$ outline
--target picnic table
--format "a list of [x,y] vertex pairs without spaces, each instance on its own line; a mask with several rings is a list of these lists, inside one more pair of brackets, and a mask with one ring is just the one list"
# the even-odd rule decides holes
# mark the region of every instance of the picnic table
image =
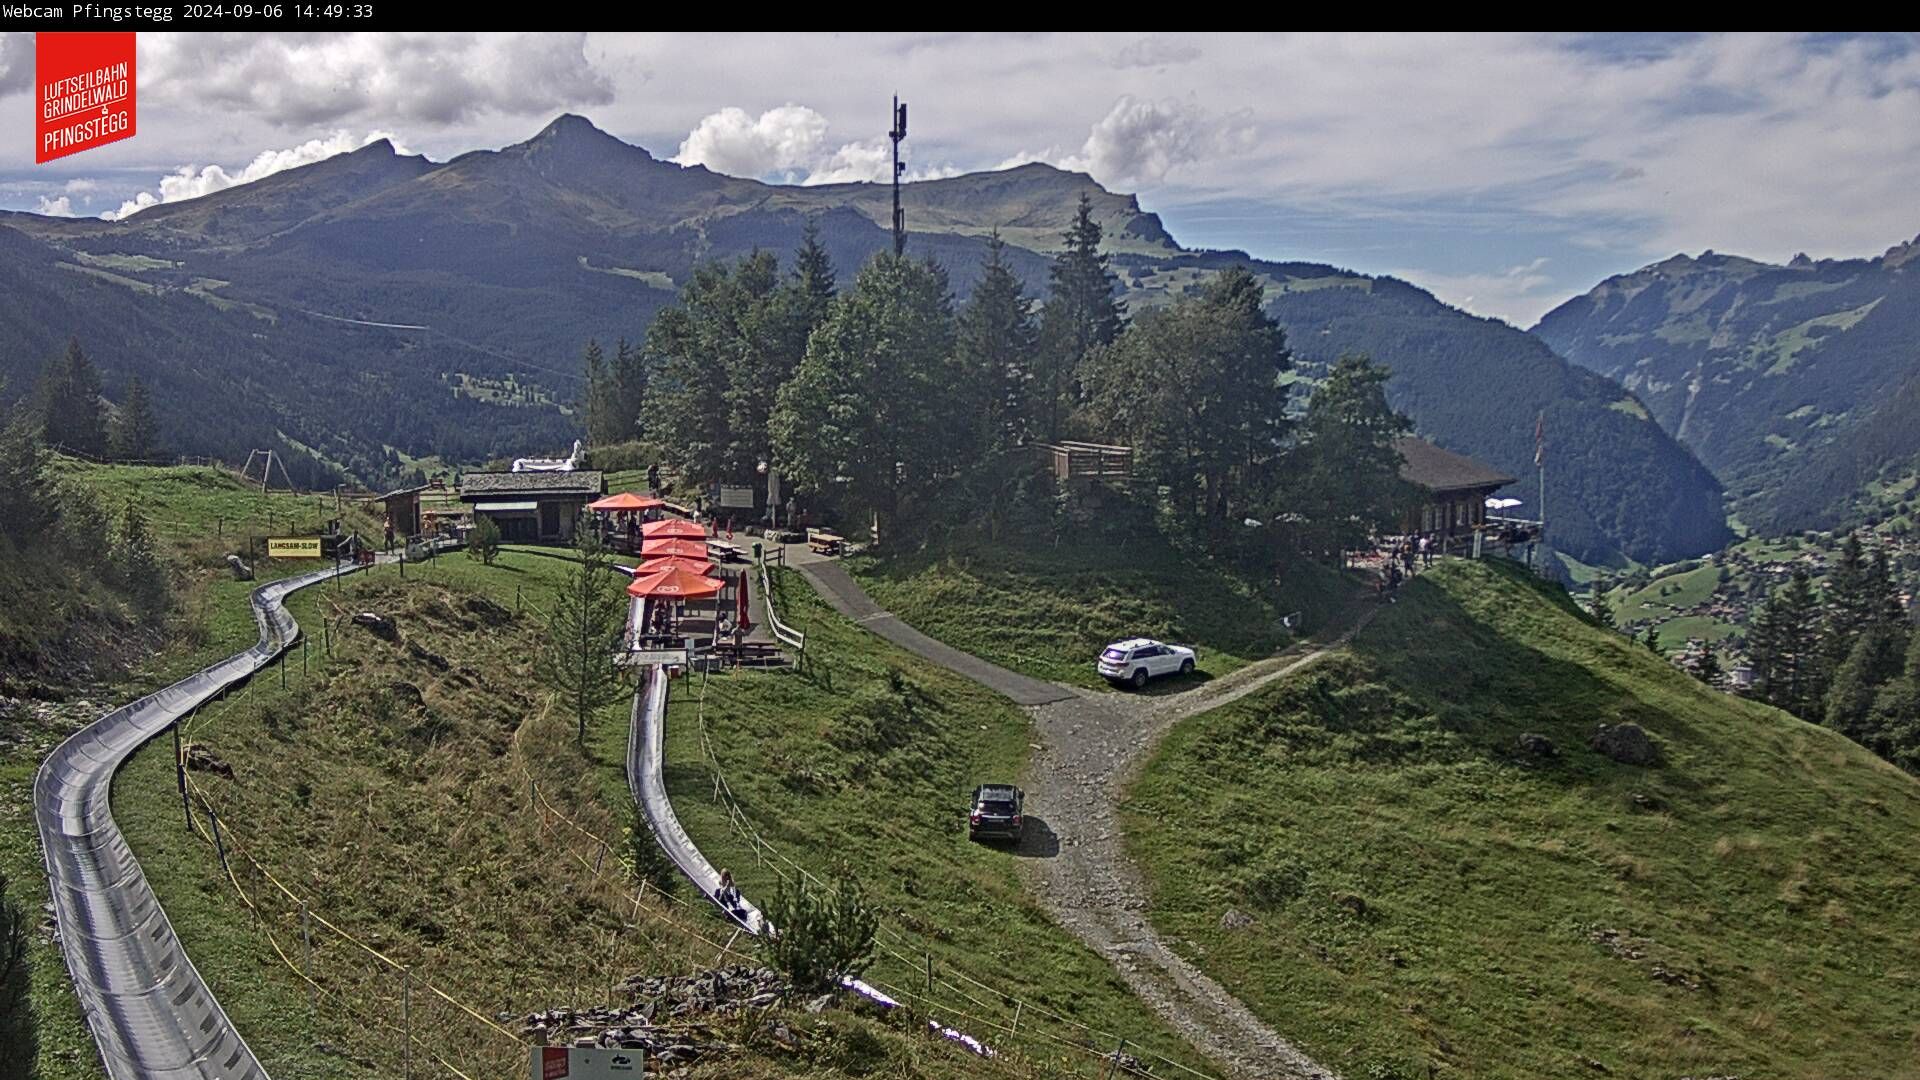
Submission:
[[808,546],[816,553],[827,556],[837,556],[844,550],[845,538],[826,530],[809,528],[806,533]]

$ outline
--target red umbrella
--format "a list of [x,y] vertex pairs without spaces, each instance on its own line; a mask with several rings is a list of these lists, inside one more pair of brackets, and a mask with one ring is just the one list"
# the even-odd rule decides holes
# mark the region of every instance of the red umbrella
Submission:
[[692,522],[681,519],[665,519],[658,521],[647,523],[642,526],[642,535],[647,539],[687,538],[704,539],[707,535],[703,527]]
[[663,500],[643,496],[633,493],[621,493],[601,499],[588,505],[589,510],[608,512],[615,511],[641,511],[665,505]]
[[640,553],[645,559],[660,556],[678,556],[702,561],[708,557],[708,550],[704,541],[676,538],[644,539]]
[[680,600],[706,598],[717,595],[723,587],[722,582],[675,567],[669,567],[658,572],[637,578],[628,586],[629,595],[670,600]]

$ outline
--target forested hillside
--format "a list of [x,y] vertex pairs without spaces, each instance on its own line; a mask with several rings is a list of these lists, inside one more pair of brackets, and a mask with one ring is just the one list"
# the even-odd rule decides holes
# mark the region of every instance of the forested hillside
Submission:
[[1742,519],[1766,532],[1832,526],[1848,519],[1861,492],[1885,469],[1908,470],[1919,447],[1910,409],[1920,371],[1920,277],[1913,272],[1920,242],[1895,246],[1878,259],[1814,260],[1802,256],[1783,266],[1708,251],[1697,257],[1681,255],[1605,282],[1547,314],[1533,332],[1569,359],[1622,382],[1648,405],[1656,419],[1728,482]]

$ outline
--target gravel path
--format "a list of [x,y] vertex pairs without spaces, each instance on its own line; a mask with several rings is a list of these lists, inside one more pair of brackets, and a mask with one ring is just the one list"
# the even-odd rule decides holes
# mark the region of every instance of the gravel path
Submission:
[[1029,768],[1022,864],[1032,886],[1059,923],[1113,964],[1135,992],[1198,1049],[1245,1080],[1332,1080],[1334,1075],[1255,1016],[1242,1002],[1171,949],[1147,922],[1147,888],[1125,853],[1116,808],[1159,738],[1178,721],[1237,700],[1314,662],[1357,632],[1374,610],[1367,606],[1333,644],[1300,646],[1182,693],[1159,695],[1078,690],[1038,680],[989,663],[926,636],[879,607],[837,563],[802,558],[795,566],[840,613],[907,649],[1027,706],[1042,740]]

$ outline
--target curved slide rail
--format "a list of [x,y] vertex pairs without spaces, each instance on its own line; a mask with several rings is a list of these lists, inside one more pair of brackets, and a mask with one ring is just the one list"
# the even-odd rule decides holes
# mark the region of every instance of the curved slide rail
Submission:
[[664,725],[670,675],[664,665],[648,665],[644,684],[635,695],[630,730],[627,767],[630,790],[645,814],[659,843],[682,873],[741,928],[758,937],[767,927],[761,911],[741,896],[731,906],[719,900],[720,874],[687,836],[668,799],[664,782]]
[[298,624],[282,605],[289,593],[357,569],[345,565],[264,584],[252,591],[251,606],[260,637],[255,646],[110,713],[70,736],[43,761],[35,780],[35,811],[63,952],[85,1017],[111,1080],[266,1080],[266,1072],[194,968],[112,816],[109,793],[114,773],[135,750],[196,708],[264,668],[300,635]]

